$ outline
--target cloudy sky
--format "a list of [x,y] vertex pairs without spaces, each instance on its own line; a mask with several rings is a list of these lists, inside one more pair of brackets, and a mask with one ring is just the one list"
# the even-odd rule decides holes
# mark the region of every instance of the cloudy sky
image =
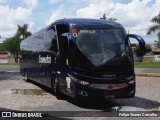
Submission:
[[160,0],[0,0],[0,37],[1,35],[0,43],[3,39],[1,38],[6,38],[10,37],[14,35],[17,29],[17,24],[21,25],[26,23],[29,24],[29,30],[33,33],[37,31],[50,23],[51,23],[60,18],[95,18],[99,19],[105,13],[107,17],[113,17],[117,19],[117,22],[121,23],[129,33],[133,33],[137,34],[141,36],[145,39],[146,42],[153,42],[157,39],[156,34],[152,34],[151,36],[146,36],[146,29],[151,25],[150,21],[153,17],[159,13],[160,9]]

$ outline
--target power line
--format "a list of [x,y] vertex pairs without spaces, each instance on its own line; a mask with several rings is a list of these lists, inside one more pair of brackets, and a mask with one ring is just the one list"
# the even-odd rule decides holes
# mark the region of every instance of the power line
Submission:
[[146,29],[131,29],[128,31],[138,31],[147,30],[149,29],[144,28]]
[[129,29],[128,31],[128,35],[130,31],[140,31],[149,30],[146,28],[142,28],[140,29]]

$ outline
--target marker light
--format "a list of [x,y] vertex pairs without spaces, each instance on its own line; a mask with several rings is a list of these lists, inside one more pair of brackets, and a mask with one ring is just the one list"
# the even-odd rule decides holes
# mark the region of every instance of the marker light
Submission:
[[77,34],[77,29],[76,28],[72,28],[71,31],[72,34]]
[[66,61],[66,65],[70,64],[69,63],[67,58]]
[[77,37],[77,29],[76,28],[72,28],[71,31],[72,35],[75,37]]

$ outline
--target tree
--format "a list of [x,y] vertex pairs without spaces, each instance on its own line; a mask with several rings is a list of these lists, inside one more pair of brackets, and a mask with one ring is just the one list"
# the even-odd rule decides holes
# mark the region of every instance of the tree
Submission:
[[109,20],[112,21],[116,21],[118,19],[114,18],[111,18],[113,17],[108,18],[107,19],[106,14],[102,14],[104,15],[99,19]]
[[3,50],[2,47],[2,43],[0,43],[0,52],[4,51]]
[[27,37],[31,36],[31,32],[28,31],[28,24],[24,24],[23,26],[19,25],[17,25],[18,27],[18,29],[16,33],[15,37],[20,38],[22,35],[22,40],[26,39]]
[[25,39],[31,35],[31,32],[28,31],[28,26],[29,25],[25,24],[22,26],[18,25],[18,28],[16,34],[12,37],[5,40],[2,45],[2,50],[5,51],[11,51],[9,52],[13,53],[16,64],[17,63],[19,58],[20,48],[20,42]]
[[20,50],[20,45],[21,39],[16,37],[12,37],[7,39],[3,42],[3,46],[2,47],[4,51],[11,51],[9,52],[13,53],[16,64],[18,61],[19,56],[18,58]]
[[159,14],[151,19],[151,21],[153,24],[153,25],[149,27],[147,31],[147,35],[150,35],[153,31],[153,33],[157,31],[159,32],[157,33],[158,39],[157,45],[160,49],[160,11]]
[[145,49],[144,51],[141,51],[139,46],[137,45],[135,49],[134,48],[134,53],[135,53],[137,57],[141,57],[145,55],[146,53],[150,53],[152,50],[150,46],[151,45],[147,45],[146,44]]

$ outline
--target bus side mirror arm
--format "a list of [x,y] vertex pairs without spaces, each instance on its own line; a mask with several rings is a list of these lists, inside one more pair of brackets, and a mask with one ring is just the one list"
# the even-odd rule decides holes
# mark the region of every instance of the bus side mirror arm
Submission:
[[129,40],[129,37],[132,38],[136,39],[139,43],[140,49],[142,51],[146,50],[145,49],[145,42],[143,38],[137,35],[133,34],[128,34],[127,36],[127,40]]

